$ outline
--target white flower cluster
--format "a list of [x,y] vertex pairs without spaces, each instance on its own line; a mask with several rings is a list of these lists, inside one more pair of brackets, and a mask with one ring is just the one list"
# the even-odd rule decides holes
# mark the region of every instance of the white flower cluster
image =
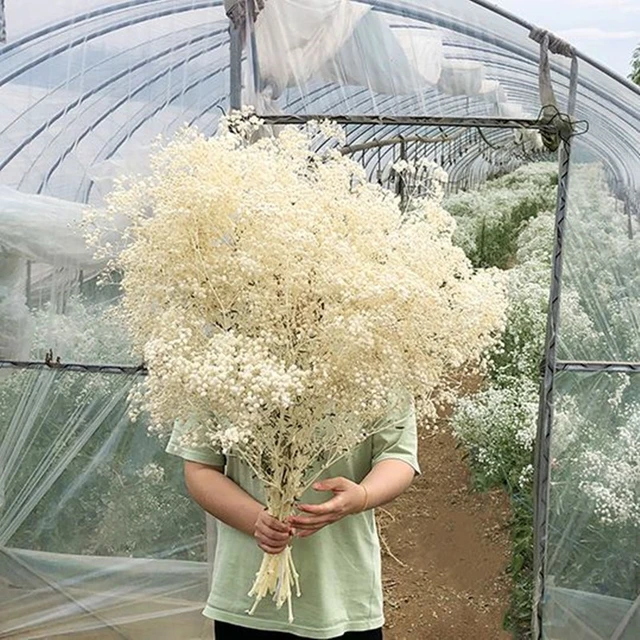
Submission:
[[629,406],[627,423],[616,432],[608,450],[599,445],[597,449],[587,449],[581,457],[580,464],[584,471],[584,478],[580,483],[580,489],[593,501],[595,512],[604,524],[632,524],[640,528],[640,403]]
[[490,387],[486,390],[474,395],[462,398],[458,401],[452,420],[453,432],[482,468],[484,476],[492,482],[520,483],[525,468],[530,465],[532,446],[535,440],[538,408],[537,387],[534,383],[524,380],[518,388],[506,388]]
[[[553,238],[554,215],[543,211],[518,230],[515,264],[509,271],[509,303],[506,328],[490,357],[491,386],[486,391],[461,401],[453,421],[456,434],[483,467],[485,475],[496,480],[500,469],[508,469],[504,479],[523,478],[517,483],[524,488],[532,446],[533,407],[539,402],[537,385],[546,325]],[[565,254],[566,265],[562,293],[559,348],[560,358],[584,360],[636,360],[640,349],[637,312],[640,299],[640,257],[636,241],[628,236],[628,221],[618,200],[612,197],[600,166],[594,165],[574,166]],[[628,378],[606,375],[593,398],[580,385],[557,392],[552,435],[552,476],[557,504],[563,504],[581,494],[589,499],[597,516],[608,525],[638,524],[640,451],[639,404]],[[549,188],[549,165],[526,167],[485,187],[480,194],[459,195],[449,200],[464,228],[464,215],[472,216],[471,203],[481,207],[477,215],[485,216],[489,201],[495,204],[499,215],[507,215],[511,208],[535,203]],[[524,404],[532,408],[529,417],[515,409]]]
[[147,481],[153,484],[159,484],[164,481],[165,474],[164,469],[159,465],[155,463],[149,463],[135,473],[141,479]]
[[[316,476],[371,434],[404,419],[414,396],[418,417],[433,416],[438,391],[462,366],[476,367],[503,327],[506,303],[504,280],[498,270],[474,270],[461,249],[452,246],[453,220],[441,209],[439,199],[423,199],[407,221],[395,197],[367,181],[363,168],[334,150],[322,155],[314,150],[314,135],[343,139],[343,134],[326,123],[311,124],[305,131],[284,128],[277,138],[265,137],[262,123],[249,111],[226,118],[217,137],[209,139],[187,129],[153,157],[151,177],[121,181],[108,202],[106,223],[94,218],[87,226],[88,239],[113,255],[113,269],[123,274],[122,316],[150,372],[132,399],[151,416],[152,431],[165,432],[177,421],[191,423],[190,444],[215,447],[241,458],[264,484],[268,508],[276,518],[286,519],[300,495]],[[277,605],[290,601],[294,574],[289,550],[277,558],[265,558],[252,592],[258,599],[273,591]],[[130,223],[123,233],[109,236],[123,218]]]
[[[556,468],[554,478],[557,485],[566,488],[575,485],[590,501],[594,512],[604,525],[632,525],[640,528],[640,403],[636,401],[638,386],[632,386],[630,377],[622,374],[612,374],[598,385],[597,394],[593,399],[593,390],[590,386],[578,396],[562,395],[557,403],[552,440],[552,447]],[[599,395],[608,396],[608,402],[603,404],[596,401]],[[583,397],[588,395],[593,405]]]

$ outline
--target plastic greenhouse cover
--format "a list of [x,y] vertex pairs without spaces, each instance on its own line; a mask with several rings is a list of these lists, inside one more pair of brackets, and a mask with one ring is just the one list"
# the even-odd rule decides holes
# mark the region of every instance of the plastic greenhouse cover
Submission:
[[[221,108],[229,107],[229,45],[223,3],[215,0],[75,0],[41,4],[41,11],[25,12],[9,6],[10,39],[0,58],[0,122],[5,122],[0,139],[0,182],[23,190],[76,200],[99,202],[105,190],[92,180],[96,166],[111,161],[127,163],[159,133],[171,134],[186,121],[208,132],[214,131]],[[245,46],[245,101],[254,101],[260,109],[288,113],[536,117],[540,105],[537,85],[539,46],[529,38],[527,29],[469,0],[396,1],[314,0],[303,4],[285,0],[270,0],[256,21],[254,42]],[[589,121],[592,133],[589,145],[592,155],[608,164],[625,185],[638,191],[640,131],[636,120],[640,105],[639,92],[581,60],[578,117]],[[561,111],[566,107],[569,79],[569,59],[553,55],[552,76]],[[252,79],[252,69],[262,69],[258,77]],[[25,106],[15,115],[17,100]],[[466,153],[479,155],[477,146]]]
[[[609,362],[640,362],[640,253],[638,245],[640,230],[640,218],[632,213],[623,189],[615,192],[622,185],[614,180],[608,180],[602,165],[598,163],[585,164],[575,161],[572,168],[564,242],[563,294],[561,299],[558,356],[562,360]],[[574,158],[586,155],[584,141],[580,140],[574,145]]]
[[163,453],[160,441],[147,435],[143,424],[134,430],[127,419],[127,393],[134,381],[133,376],[89,375],[67,372],[21,371],[3,375],[0,389],[0,636],[15,638],[41,638],[83,631],[87,637],[175,638],[175,628],[191,638],[210,637],[211,632],[200,613],[208,585],[206,531],[204,515],[184,493],[181,462]]
[[547,569],[547,593],[544,605],[544,638],[586,638],[633,640],[640,630],[640,613],[637,608],[639,584],[638,534],[640,521],[640,473],[638,463],[640,456],[640,376],[601,373],[589,374],[580,373],[561,373],[557,379],[555,417],[553,431]]
[[[69,228],[87,202],[99,206],[118,172],[144,170],[147,152],[157,135],[171,135],[186,122],[212,134],[230,97],[228,25],[222,0],[36,0],[27,12],[20,3],[7,3],[8,41],[0,56],[0,358],[42,358],[50,348],[66,362],[133,363],[124,334],[106,312],[119,295],[117,286],[99,290],[82,244]],[[128,423],[126,399],[132,376],[0,370],[0,636],[25,639],[79,633],[92,638],[163,638],[210,637],[211,631],[199,612],[206,596],[212,539],[201,513],[184,494],[180,464],[162,453],[161,444]],[[468,0],[361,1],[335,0],[267,0],[243,53],[244,99],[271,113],[535,117],[540,107],[537,84],[539,48],[523,27]],[[622,536],[612,545],[611,525],[593,510],[599,499],[626,497],[628,507],[638,500],[637,470],[624,454],[637,455],[638,379],[604,375],[564,374],[560,376],[554,440],[545,632],[547,640],[609,639],[630,611],[640,589],[627,560],[637,556],[637,538]],[[640,92],[580,59],[576,117],[589,123],[589,132],[575,141],[566,237],[565,295],[562,300],[559,352],[560,359],[640,361],[640,287],[637,216],[640,205]],[[476,181],[493,171],[480,136],[469,136],[460,159],[451,167],[452,179]],[[406,127],[354,127],[347,129],[349,143],[417,132]],[[561,111],[567,108],[570,63],[553,55],[552,78]],[[626,483],[604,470],[605,487],[590,479],[589,472],[604,458],[629,465]],[[390,147],[361,154],[371,175],[395,158]],[[638,610],[619,640],[638,636]],[[512,133],[486,132],[490,142]],[[420,134],[441,133],[425,126]]]

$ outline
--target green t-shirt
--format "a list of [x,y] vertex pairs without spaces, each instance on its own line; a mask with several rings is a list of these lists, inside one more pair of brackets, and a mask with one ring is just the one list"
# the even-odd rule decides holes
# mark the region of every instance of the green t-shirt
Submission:
[[[336,638],[350,631],[364,631],[381,627],[384,623],[380,548],[373,511],[349,516],[307,538],[295,539],[292,544],[293,559],[300,576],[302,596],[293,600],[294,622],[289,624],[286,605],[278,610],[269,598],[265,598],[251,617],[247,613],[254,601],[248,595],[264,554],[257,546],[254,538],[219,522],[211,592],[203,614],[213,619],[253,629],[279,631],[316,639]],[[406,415],[401,430],[394,424],[372,436],[350,454],[325,471],[319,478],[344,477],[360,483],[376,463],[386,459],[404,460],[419,474],[415,415],[412,409]],[[264,505],[263,487],[249,469],[234,456],[226,457],[210,449],[184,448],[179,442],[182,429],[176,427],[167,448],[168,452],[188,460],[225,468],[226,475]],[[302,502],[317,503],[327,500],[331,495],[310,490],[302,497]]]

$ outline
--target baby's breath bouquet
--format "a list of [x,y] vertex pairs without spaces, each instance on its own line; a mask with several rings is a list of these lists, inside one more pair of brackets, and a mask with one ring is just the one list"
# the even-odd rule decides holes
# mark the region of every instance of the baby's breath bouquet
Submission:
[[[150,371],[141,391],[141,405],[151,416],[154,431],[165,434],[177,420],[199,425],[188,436],[191,442],[232,452],[251,468],[264,485],[268,513],[284,521],[292,512],[295,501],[321,472],[403,411],[408,396],[414,398],[418,417],[431,416],[447,373],[478,360],[504,323],[505,289],[496,271],[474,271],[461,249],[452,246],[453,221],[433,198],[404,216],[394,195],[367,181],[363,168],[334,150],[323,154],[311,150],[320,125],[302,130],[287,128],[276,138],[256,135],[261,124],[254,116],[237,114],[225,120],[218,135],[210,139],[188,128],[154,154],[150,177],[121,181],[108,200],[108,217],[129,222],[120,246],[107,246],[122,277],[122,315]],[[251,593],[258,600],[271,593],[277,605],[290,604],[297,577],[289,548],[278,555],[265,555]],[[95,218],[91,240],[98,243],[107,226]]]

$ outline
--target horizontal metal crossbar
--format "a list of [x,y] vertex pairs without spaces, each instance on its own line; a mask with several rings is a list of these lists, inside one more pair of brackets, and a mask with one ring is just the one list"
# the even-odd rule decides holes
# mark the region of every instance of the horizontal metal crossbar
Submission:
[[[148,371],[144,364],[136,366],[132,365],[99,364],[91,363],[71,363],[32,361],[0,360],[0,369],[45,369],[92,373],[109,373],[130,375],[134,374],[147,375]],[[555,372],[579,372],[640,373],[640,363],[617,362],[579,361],[557,361],[555,368]]]
[[327,114],[321,115],[289,114],[265,115],[255,114],[267,124],[280,125],[301,125],[310,122],[328,120],[343,125],[392,125],[447,127],[516,129],[521,128],[555,131],[554,125],[531,119],[474,118],[466,117],[401,116],[355,115],[335,115]]
[[89,373],[121,374],[130,375],[136,374],[141,375],[145,375],[149,372],[144,365],[133,366],[123,365],[99,364],[66,363],[54,362],[0,360],[0,369],[30,369],[41,370],[45,369],[76,372]]
[[555,367],[556,372],[588,372],[627,373],[640,373],[640,363],[607,362],[589,361],[557,361]]
[[341,148],[340,151],[343,155],[389,146],[393,146],[398,144],[418,142],[426,144],[431,144],[449,142],[454,141],[460,137],[460,134],[447,135],[446,133],[441,135],[431,137],[418,135],[408,136],[397,136],[378,140],[375,137],[371,142],[349,145]]

